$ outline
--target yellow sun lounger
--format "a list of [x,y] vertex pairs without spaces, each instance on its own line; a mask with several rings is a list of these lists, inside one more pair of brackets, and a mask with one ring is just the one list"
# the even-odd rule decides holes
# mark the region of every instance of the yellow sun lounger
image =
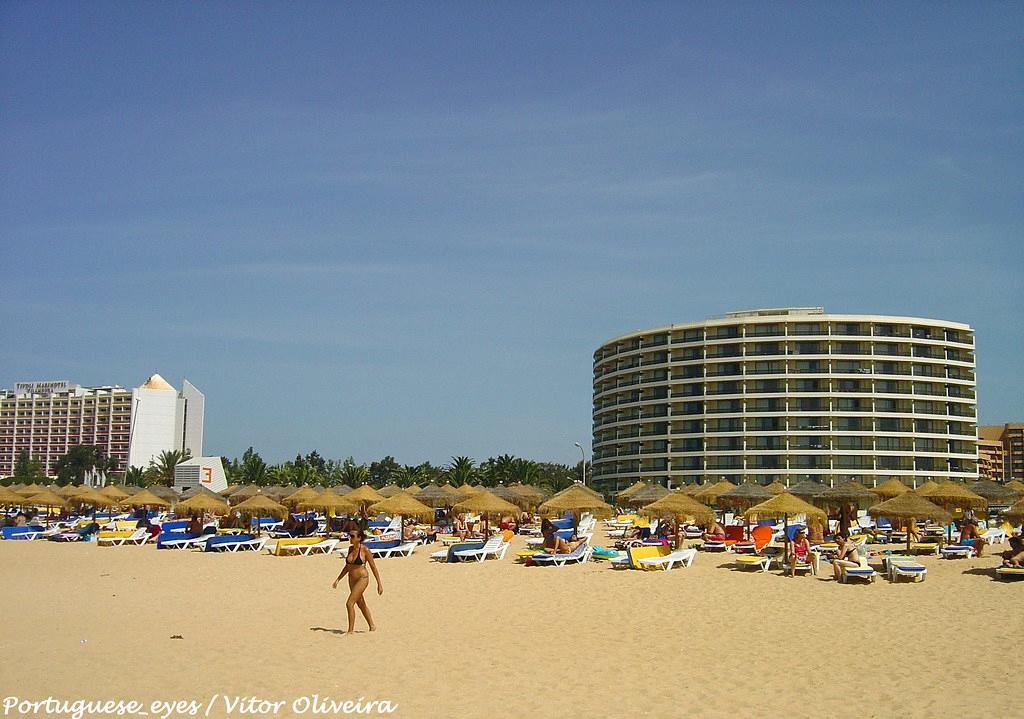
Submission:
[[736,555],[733,560],[734,564],[741,568],[755,568],[760,569],[767,574],[772,562],[772,557],[768,556],[751,555],[747,555]]
[[308,546],[318,544],[325,540],[321,537],[298,537],[296,538],[286,538],[278,540],[272,554],[276,556],[281,556],[293,553],[304,553],[304,549]]
[[1001,578],[1005,578],[1024,579],[1024,568],[1012,567],[997,567],[996,572],[997,576]]
[[912,550],[918,553],[935,554],[939,554],[939,543],[931,542],[919,542],[911,545]]

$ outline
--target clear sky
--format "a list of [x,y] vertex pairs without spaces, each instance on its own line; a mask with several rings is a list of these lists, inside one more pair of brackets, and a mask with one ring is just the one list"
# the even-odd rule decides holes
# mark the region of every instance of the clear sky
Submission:
[[759,306],[824,305],[828,311],[915,315],[968,322],[977,329],[979,412],[983,424],[1024,419],[1024,151],[1024,6],[1018,3],[499,3],[1,3],[0,11],[0,295],[3,311],[0,384],[50,379],[135,386],[156,370],[178,387],[184,375],[207,394],[206,451],[236,456],[251,444],[273,461],[311,450],[368,461],[389,453],[405,464],[502,453],[573,463],[590,439],[592,351],[605,340],[626,331]]

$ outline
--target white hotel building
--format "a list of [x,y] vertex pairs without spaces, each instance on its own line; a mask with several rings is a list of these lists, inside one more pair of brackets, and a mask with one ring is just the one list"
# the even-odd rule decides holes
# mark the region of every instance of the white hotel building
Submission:
[[205,398],[199,390],[185,379],[180,392],[166,382],[158,373],[137,388],[127,389],[118,385],[85,387],[62,381],[17,383],[14,390],[0,390],[0,476],[11,476],[17,456],[24,451],[42,464],[44,473],[53,477],[55,463],[73,444],[99,446],[106,455],[117,460],[119,471],[132,466],[144,468],[163,451],[189,449],[194,457],[202,456],[204,410]]
[[636,331],[609,340],[593,354],[593,469],[595,482],[610,491],[641,479],[679,485],[700,479],[792,483],[810,478],[827,483],[854,478],[869,486],[895,476],[909,484],[927,479],[975,479],[977,464],[974,334],[967,324],[912,317],[830,314],[818,307],[767,309],[727,313],[725,317]]

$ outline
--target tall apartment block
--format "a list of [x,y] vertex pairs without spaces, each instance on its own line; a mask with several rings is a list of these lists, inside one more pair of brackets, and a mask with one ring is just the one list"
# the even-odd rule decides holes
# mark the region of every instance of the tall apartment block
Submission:
[[984,478],[996,481],[1024,480],[1024,423],[1009,423],[1001,425],[993,425],[979,426],[978,431],[979,463],[979,474]]
[[593,468],[595,482],[611,490],[641,479],[677,485],[702,479],[791,483],[809,478],[829,482],[854,478],[869,485],[894,477],[911,484],[929,479],[974,479],[978,475],[977,458],[974,334],[969,325],[941,320],[894,316],[827,314],[820,306],[731,312],[720,318],[633,331],[605,342],[593,355]]
[[0,390],[0,476],[12,475],[17,456],[24,451],[42,464],[44,473],[50,476],[55,475],[54,464],[71,446],[77,444],[99,446],[107,456],[116,459],[121,470],[131,466],[144,467],[164,450],[187,449],[195,456],[201,456],[205,399],[202,393],[185,379],[180,392],[166,382],[158,373],[137,388],[129,389],[116,385],[87,387],[60,381],[17,383],[14,390]]

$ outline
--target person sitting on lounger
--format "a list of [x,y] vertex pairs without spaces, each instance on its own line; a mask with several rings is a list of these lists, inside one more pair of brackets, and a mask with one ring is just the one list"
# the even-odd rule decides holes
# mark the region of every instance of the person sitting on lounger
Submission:
[[837,553],[833,563],[834,577],[836,581],[840,581],[842,567],[851,568],[861,567],[860,555],[856,543],[852,542],[847,534],[840,532],[835,535],[835,541],[838,547]]
[[724,528],[717,520],[713,520],[707,527],[702,537],[703,540],[708,541],[724,541],[726,537]]
[[27,518],[24,512],[19,511],[16,515],[14,522],[14,526],[19,527],[23,527],[27,526]]
[[1024,537],[1016,536],[1009,539],[1009,549],[1001,553],[1002,562],[1002,566],[1019,568],[1024,567]]
[[809,566],[813,569],[813,564],[811,561],[811,555],[810,544],[804,529],[799,529],[795,532],[793,540],[789,546],[789,552],[787,556],[787,560],[789,564],[789,577],[795,577],[798,565]]
[[204,525],[198,515],[193,514],[191,517],[186,529],[186,532],[195,536],[200,536],[203,532]]
[[452,531],[453,535],[465,540],[469,537],[469,530],[464,514],[459,513],[456,517],[453,523]]
[[984,548],[987,543],[981,536],[976,523],[972,518],[966,521],[961,530],[959,544],[962,546],[972,546],[978,557],[982,556]]

